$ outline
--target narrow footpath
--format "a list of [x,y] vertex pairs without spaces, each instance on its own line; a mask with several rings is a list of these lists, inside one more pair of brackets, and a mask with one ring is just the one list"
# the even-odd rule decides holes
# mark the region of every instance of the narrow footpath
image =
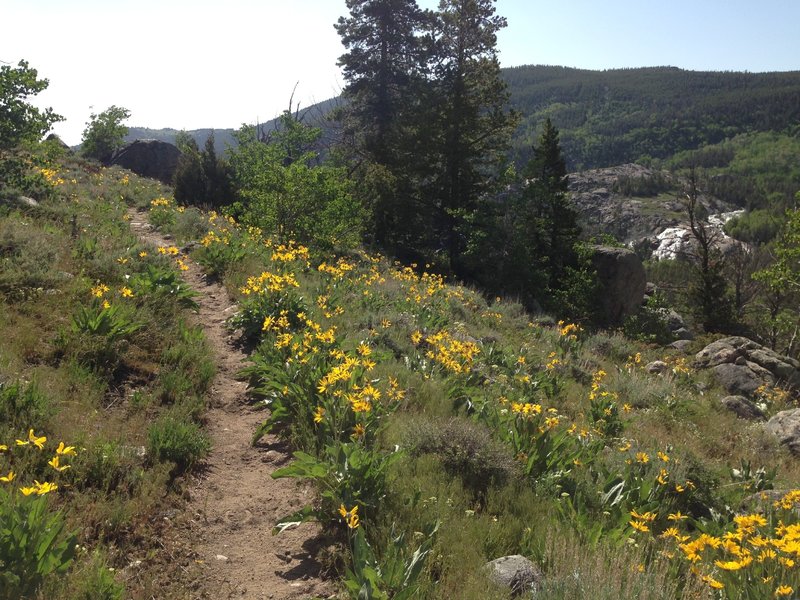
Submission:
[[[198,295],[195,299],[199,306],[197,318],[216,357],[217,373],[212,386],[206,420],[213,447],[199,475],[190,486],[187,512],[190,544],[201,576],[190,598],[206,599],[244,598],[249,600],[292,599],[330,596],[334,586],[319,577],[319,567],[309,552],[317,542],[319,528],[314,524],[305,524],[275,536],[271,533],[275,521],[308,503],[314,489],[293,479],[273,480],[270,476],[274,470],[289,463],[290,457],[285,446],[275,436],[267,436],[254,448],[250,442],[254,431],[266,416],[263,409],[254,409],[247,403],[245,382],[236,379],[236,375],[246,363],[246,354],[234,345],[235,339],[225,326],[225,321],[236,309],[222,285],[208,281],[199,266],[187,261],[189,268],[183,275],[185,281]],[[156,231],[147,223],[147,213],[130,210],[131,228],[142,242],[155,247],[172,245],[172,239]]]

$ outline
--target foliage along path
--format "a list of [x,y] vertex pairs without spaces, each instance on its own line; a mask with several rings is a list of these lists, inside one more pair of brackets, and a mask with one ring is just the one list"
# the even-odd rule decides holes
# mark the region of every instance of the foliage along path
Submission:
[[[211,389],[210,405],[206,413],[207,429],[212,440],[212,449],[198,478],[192,486],[187,513],[190,525],[190,540],[199,568],[198,590],[191,597],[209,598],[286,599],[329,595],[332,586],[319,577],[319,566],[310,555],[318,530],[312,523],[272,536],[272,529],[277,520],[309,502],[305,496],[315,493],[313,488],[291,479],[272,480],[271,473],[291,459],[284,445],[273,436],[264,437],[255,447],[250,444],[254,430],[264,419],[264,410],[253,410],[245,398],[246,383],[237,380],[236,375],[245,365],[246,354],[236,346],[224,323],[235,308],[222,285],[208,281],[197,264],[188,263],[189,269],[183,275],[186,282],[198,295],[195,299],[199,307],[198,320],[216,357],[217,373]],[[147,222],[146,213],[131,210],[131,228],[144,243],[157,247],[172,246],[171,240],[153,229]]]

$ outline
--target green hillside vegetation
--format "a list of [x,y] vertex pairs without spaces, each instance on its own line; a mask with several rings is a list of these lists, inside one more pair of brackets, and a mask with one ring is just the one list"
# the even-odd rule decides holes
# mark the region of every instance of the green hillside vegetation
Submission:
[[[171,538],[170,522],[161,518],[179,504],[183,477],[208,452],[208,439],[200,427],[209,386],[215,370],[200,328],[187,324],[193,296],[179,277],[182,253],[176,248],[165,254],[139,244],[129,229],[127,208],[151,203],[169,193],[161,185],[126,172],[68,158],[54,159],[53,148],[26,155],[27,177],[39,204],[16,204],[6,196],[0,207],[0,354],[0,546],[0,598],[85,598],[160,597],[180,580],[158,540]],[[122,569],[136,557],[149,556],[141,583],[126,594],[123,577],[114,577],[113,568]]]
[[503,70],[503,74],[511,92],[511,105],[523,115],[522,125],[513,144],[515,155],[524,161],[526,150],[535,139],[540,124],[547,116],[559,127],[570,170],[578,170],[658,158],[668,158],[679,152],[717,143],[742,133],[769,131],[797,134],[796,125],[800,119],[800,72],[774,73],[695,72],[669,67],[594,71],[548,66],[523,66]]
[[[512,140],[513,156],[518,166],[530,159],[530,149],[541,131],[541,125],[548,116],[559,129],[569,171],[573,171],[654,159],[668,159],[678,153],[716,144],[741,134],[770,131],[796,137],[800,113],[800,72],[760,73],[688,71],[673,67],[662,67],[597,71],[540,65],[527,65],[501,69],[501,76],[508,86],[510,104],[523,118]],[[178,131],[131,128],[129,139],[151,138],[173,141]],[[217,151],[222,152],[228,143],[233,144],[232,130],[216,129]],[[336,98],[311,107],[311,114],[325,114],[336,102]],[[205,129],[191,132],[202,147],[211,130]],[[269,121],[264,128],[270,131],[276,121]]]
[[771,131],[738,135],[733,138],[692,151],[680,152],[664,164],[670,169],[684,169],[690,166],[698,167],[706,191],[734,205],[751,211],[766,210],[776,214],[794,207],[794,195],[800,187],[800,166],[796,160],[800,152],[800,132],[793,135]]
[[[26,64],[0,70],[3,80],[25,80],[23,93],[4,85],[0,103],[24,109],[0,116],[0,189],[0,385],[0,531],[12,532],[0,540],[0,598],[181,598],[196,566],[177,565],[170,548],[192,546],[170,523],[181,515],[181,493],[210,449],[202,418],[215,367],[200,326],[189,325],[194,296],[179,276],[192,260],[224,285],[237,307],[226,322],[251,357],[241,376],[254,406],[265,410],[251,442],[276,433],[293,454],[273,475],[311,482],[318,493],[274,524],[276,535],[306,520],[320,523],[321,536],[310,545],[345,598],[510,599],[483,569],[488,560],[520,553],[543,570],[537,598],[750,599],[790,596],[799,590],[800,462],[758,423],[742,421],[720,404],[725,391],[689,358],[720,334],[743,333],[796,357],[800,284],[800,216],[788,194],[796,176],[794,74],[690,74],[672,69],[634,70],[643,83],[631,84],[625,71],[595,72],[584,86],[577,70],[530,66],[517,72],[535,121],[513,111],[496,53],[496,33],[506,25],[490,0],[442,0],[437,11],[421,11],[413,0],[348,0],[349,14],[338,21],[346,83],[336,145],[323,153],[325,132],[287,110],[272,131],[246,126],[236,132],[238,143],[224,158],[181,135],[184,156],[174,190],[67,154],[53,142],[38,142],[57,115],[25,110],[27,96],[47,87]],[[681,150],[672,166],[688,176],[679,186],[660,176],[618,181],[618,193],[647,198],[654,204],[679,190],[699,248],[690,259],[648,265],[654,281],[674,284],[671,301],[688,309],[697,338],[684,353],[666,345],[668,301],[659,293],[623,324],[609,323],[599,310],[603,290],[567,192],[568,161],[591,167],[634,159],[664,163]],[[727,186],[755,211],[734,226],[766,242],[749,252],[723,256],[702,219],[702,187],[730,175],[754,193]],[[175,247],[144,248],[128,227],[131,207],[148,208],[148,222],[175,240]],[[798,405],[797,391],[779,381],[752,392],[766,418]],[[528,136],[513,161],[513,131],[521,126]],[[555,103],[584,97],[586,112]],[[133,554],[145,557],[136,577],[127,568]]]

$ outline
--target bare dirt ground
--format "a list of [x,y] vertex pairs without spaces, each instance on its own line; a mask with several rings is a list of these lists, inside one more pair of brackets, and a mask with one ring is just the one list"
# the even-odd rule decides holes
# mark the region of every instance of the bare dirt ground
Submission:
[[[320,567],[311,556],[320,530],[313,524],[305,524],[273,537],[272,528],[278,519],[293,512],[311,500],[314,489],[291,479],[273,480],[270,476],[274,470],[288,463],[290,456],[278,438],[267,436],[254,448],[250,442],[255,429],[265,417],[265,411],[250,407],[245,394],[246,384],[235,377],[246,362],[246,354],[235,345],[235,339],[223,323],[234,311],[234,305],[221,285],[206,279],[199,266],[187,261],[189,268],[183,278],[198,294],[199,311],[197,318],[217,359],[217,374],[213,383],[206,419],[213,446],[201,472],[189,486],[189,499],[183,521],[188,523],[188,539],[183,540],[181,553],[193,556],[191,591],[186,590],[190,598],[207,599],[245,598],[254,600],[329,597],[334,586],[319,576]],[[147,224],[147,213],[132,211],[130,225],[143,242],[156,247],[172,245],[172,241]]]

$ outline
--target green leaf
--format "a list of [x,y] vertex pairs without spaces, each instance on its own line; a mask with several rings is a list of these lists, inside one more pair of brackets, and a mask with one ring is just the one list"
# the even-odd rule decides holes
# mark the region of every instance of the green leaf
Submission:
[[272,535],[276,535],[290,528],[298,525],[302,523],[315,520],[319,520],[320,514],[312,506],[308,505],[298,511],[279,520],[276,524],[272,531]]

